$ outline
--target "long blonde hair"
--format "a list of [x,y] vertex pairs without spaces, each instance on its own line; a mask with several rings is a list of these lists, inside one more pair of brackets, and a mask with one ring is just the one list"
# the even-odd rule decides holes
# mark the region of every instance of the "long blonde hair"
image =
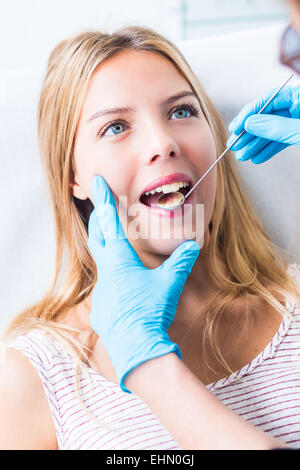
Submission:
[[[75,135],[89,80],[96,68],[106,60],[127,49],[151,51],[162,55],[173,64],[186,80],[198,97],[201,107],[213,134],[218,155],[225,147],[227,137],[221,118],[184,57],[174,44],[150,28],[133,25],[124,27],[111,34],[105,34],[98,31],[87,31],[59,43],[51,53],[40,96],[38,111],[38,136],[40,153],[49,184],[56,229],[56,265],[53,279],[49,288],[41,300],[20,313],[6,328],[5,341],[34,328],[39,328],[52,334],[69,345],[80,362],[89,364],[89,358],[96,336],[91,330],[86,345],[77,340],[73,330],[63,323],[64,316],[81,303],[91,294],[97,280],[96,266],[88,248],[87,224],[89,215],[93,207],[89,200],[81,201],[73,197],[70,184],[74,179],[74,159],[73,152]],[[207,311],[203,345],[211,351],[219,363],[231,372],[219,349],[216,332],[218,323],[226,307],[235,299],[241,296],[257,295],[283,315],[285,311],[283,303],[285,298],[298,299],[297,287],[287,273],[285,260],[268,238],[241,189],[235,168],[235,160],[230,153],[217,166],[217,192],[210,226],[211,230],[209,245],[209,271],[219,289],[218,293],[212,298]],[[220,258],[226,267],[226,275],[220,266]],[[65,269],[64,263],[65,255],[67,260]]]

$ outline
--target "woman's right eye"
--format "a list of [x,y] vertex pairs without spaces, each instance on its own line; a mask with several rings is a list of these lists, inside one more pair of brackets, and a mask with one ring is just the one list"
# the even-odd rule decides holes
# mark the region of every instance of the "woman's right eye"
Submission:
[[[105,127],[102,131],[98,133],[98,137],[102,137],[103,135],[107,135],[107,131],[111,128],[115,127],[119,125],[124,126],[124,123],[120,121],[114,121]],[[120,133],[111,134],[114,136],[114,135],[118,135]]]

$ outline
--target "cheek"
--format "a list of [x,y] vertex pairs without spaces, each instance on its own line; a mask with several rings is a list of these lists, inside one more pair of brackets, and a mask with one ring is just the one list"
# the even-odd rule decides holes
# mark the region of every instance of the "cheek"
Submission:
[[217,186],[217,168],[215,167],[210,173],[207,177],[203,183],[203,190],[205,205],[204,209],[205,227],[209,224],[210,221],[212,216],[215,203]]
[[203,129],[197,140],[197,145],[195,150],[198,155],[198,164],[202,172],[206,171],[214,162],[216,159],[216,148],[213,136],[208,126]]
[[196,170],[200,177],[214,162],[216,158],[216,148],[213,136],[207,121],[203,119],[197,126],[198,127],[193,128],[189,134],[186,133],[184,137],[185,141],[182,143],[182,147],[186,155],[188,155],[191,162],[195,167]]
[[[216,160],[216,149],[213,137],[210,131],[206,131],[201,133],[194,142],[192,148],[190,148],[190,158],[192,163],[195,168],[195,172],[197,175],[197,182],[213,164]],[[207,202],[214,197],[216,186],[216,167],[212,169],[195,190],[202,201]]]
[[95,175],[101,175],[106,181],[109,186],[117,191],[118,185],[118,178],[116,174],[115,167],[110,161],[110,159],[104,159],[102,154],[101,156],[93,146],[89,148],[87,144],[84,148],[77,147],[75,157],[76,172],[75,177],[76,181],[80,184],[88,198],[92,201],[92,181]]
[[97,165],[97,159],[95,158],[93,150],[89,144],[88,140],[79,133],[79,134],[76,138],[74,146],[74,166],[75,180],[81,187],[81,188],[90,200],[92,200],[92,194],[91,183],[93,176],[97,174],[97,170],[101,174]]
[[[214,139],[209,127],[207,125],[203,130],[199,136],[193,150],[194,159],[193,163],[197,169],[198,177],[199,179],[211,166],[216,160],[217,157]],[[197,193],[197,198],[199,202],[204,204],[204,209],[205,227],[207,227],[212,215],[215,202],[217,183],[217,164],[203,180],[196,189]]]

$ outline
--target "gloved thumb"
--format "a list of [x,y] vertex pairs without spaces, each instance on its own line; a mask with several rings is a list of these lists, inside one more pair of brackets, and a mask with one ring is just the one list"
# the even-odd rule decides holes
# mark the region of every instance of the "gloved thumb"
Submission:
[[200,250],[199,244],[195,241],[190,240],[185,242],[178,246],[166,261],[162,265],[163,270],[169,273],[173,273],[177,276],[179,273],[183,276],[179,276],[185,281],[190,273],[199,254]]
[[300,126],[299,119],[295,119],[291,118],[274,115],[264,114],[257,114],[249,117],[245,123],[245,130],[249,133],[262,138],[290,145],[299,145],[300,135]]

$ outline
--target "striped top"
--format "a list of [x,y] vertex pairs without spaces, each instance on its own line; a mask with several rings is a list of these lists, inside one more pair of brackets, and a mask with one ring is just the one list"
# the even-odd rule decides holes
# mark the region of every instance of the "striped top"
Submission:
[[[76,389],[76,360],[57,339],[36,329],[19,337],[7,346],[15,348],[24,354],[37,370],[45,392],[54,421],[59,449],[64,450],[78,449],[109,450],[136,450],[181,449],[176,441],[143,401],[134,394],[128,394],[121,390],[120,386],[108,380],[86,365],[78,380],[81,400]],[[293,447],[300,449],[300,306],[293,305],[287,301],[286,306],[287,313],[274,337],[259,355],[243,368],[227,377],[206,386],[227,406],[252,424]],[[291,263],[288,268],[289,274],[300,281],[300,266]],[[86,410],[82,405],[83,400]],[[114,429],[109,429],[108,424]]]

